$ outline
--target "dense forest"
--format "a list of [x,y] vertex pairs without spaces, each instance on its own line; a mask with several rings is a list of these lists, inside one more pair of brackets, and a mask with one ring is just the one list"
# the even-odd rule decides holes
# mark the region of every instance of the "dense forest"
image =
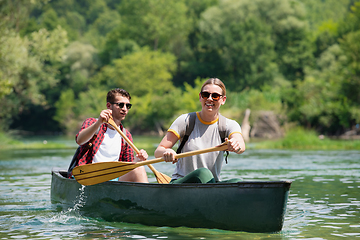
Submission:
[[114,88],[123,88],[131,93],[133,106],[124,123],[126,127],[138,133],[160,132],[168,127],[172,120],[181,113],[200,110],[198,94],[202,82],[209,77],[217,77],[224,81],[228,90],[226,103],[221,110],[222,114],[241,123],[246,109],[251,109],[250,123],[254,122],[258,111],[273,111],[283,124],[291,124],[314,130],[320,134],[337,136],[360,125],[360,0],[119,0],[53,0],[0,0],[0,132],[14,130],[36,134],[52,133],[73,134],[77,132],[83,120],[88,117],[97,117],[105,105],[107,91]]

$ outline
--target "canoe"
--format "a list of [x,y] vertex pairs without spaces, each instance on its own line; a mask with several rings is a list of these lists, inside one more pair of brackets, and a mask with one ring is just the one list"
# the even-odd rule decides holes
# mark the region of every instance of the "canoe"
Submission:
[[76,205],[85,216],[101,218],[107,221],[127,222],[153,226],[158,226],[203,228],[253,232],[279,232],[282,228],[291,181],[247,181],[235,183],[189,184],[165,184],[120,182],[110,181],[90,186],[82,186],[76,180],[66,178],[66,170],[53,169],[52,168],[51,199],[52,203],[72,207]]

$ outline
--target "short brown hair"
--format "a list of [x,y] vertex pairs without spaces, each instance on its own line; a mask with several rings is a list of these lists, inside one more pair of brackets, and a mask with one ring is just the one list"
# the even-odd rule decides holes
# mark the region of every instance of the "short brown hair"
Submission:
[[128,98],[130,101],[131,97],[130,94],[125,90],[124,89],[116,88],[117,89],[110,90],[107,94],[107,102],[111,102],[110,103],[115,101],[115,96],[118,95],[122,95],[124,97]]
[[203,88],[207,85],[211,84],[219,86],[222,90],[222,95],[225,96],[226,96],[226,88],[224,84],[220,79],[216,78],[209,78],[209,79],[205,81],[201,88],[201,91],[203,91]]

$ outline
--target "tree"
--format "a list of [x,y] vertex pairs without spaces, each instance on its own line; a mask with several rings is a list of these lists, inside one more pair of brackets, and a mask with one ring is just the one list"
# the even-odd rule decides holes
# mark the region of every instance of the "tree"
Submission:
[[122,33],[121,35],[134,40],[141,46],[148,46],[155,50],[160,49],[167,49],[176,42],[186,40],[191,25],[186,15],[187,10],[186,6],[182,0],[151,0],[153,1],[143,0],[134,1],[130,0],[123,0],[119,6],[120,13],[124,25],[122,25],[120,30]]
[[[203,39],[199,46],[206,52],[217,55],[221,60],[219,67],[212,72],[210,68],[209,75],[218,76],[226,81],[227,85],[236,90],[241,90],[248,86],[259,89],[266,83],[271,83],[277,75],[282,74],[288,79],[293,80],[296,76],[301,78],[302,70],[308,63],[311,58],[311,49],[307,43],[307,38],[306,25],[299,10],[300,6],[290,1],[283,1],[249,0],[245,1],[227,0],[222,0],[219,4],[208,9],[203,13],[200,23],[200,30],[203,35]],[[207,62],[206,58],[199,61]],[[221,72],[222,66],[226,72]]]
[[5,103],[10,103],[7,108],[1,109],[0,118],[3,120],[2,125],[5,129],[10,123],[9,119],[15,118],[20,113],[25,111],[31,104],[38,105],[42,107],[47,107],[46,92],[57,85],[58,80],[56,77],[57,71],[56,64],[62,61],[63,51],[67,42],[66,32],[59,27],[52,32],[42,29],[37,32],[32,33],[30,37],[22,39],[19,34],[9,31],[7,35],[0,37],[1,44],[0,51],[0,73],[3,77],[0,81],[2,85],[6,87],[1,91],[2,95],[1,104]]
[[359,120],[359,115],[353,110],[358,109],[351,100],[351,92],[344,92],[349,77],[344,74],[348,62],[346,55],[340,45],[336,44],[327,49],[320,57],[317,62],[317,69],[307,69],[305,80],[296,82],[296,88],[284,90],[284,99],[288,107],[288,112],[289,120],[293,121],[297,121],[308,128],[314,128],[321,133],[331,135],[336,134],[340,134],[353,125],[355,119]]
[[305,8],[306,12],[306,18],[310,26],[314,31],[325,22],[327,22],[331,19],[335,23],[341,21],[347,13],[349,6],[353,0],[324,0],[320,1],[306,0],[301,0]]
[[[121,22],[120,16],[118,12],[114,10],[108,10],[108,11],[101,13],[97,19],[95,20],[93,24],[89,26],[89,30],[85,33],[84,38],[83,36],[84,41],[91,43],[95,48],[99,50],[103,50],[105,48],[107,41],[107,34],[111,32],[119,26]],[[105,49],[104,53],[105,52],[109,54],[112,53],[112,49]],[[105,59],[108,60],[103,63],[106,64],[110,63],[112,59],[111,60]],[[122,40],[120,39],[115,39],[118,40]]]
[[78,96],[80,92],[85,91],[89,89],[90,79],[97,71],[98,63],[97,51],[92,45],[79,42],[72,42],[66,49],[63,58],[63,72],[65,67],[69,69],[65,71],[69,74],[65,74],[62,82],[63,88],[71,88],[75,94],[75,96]]
[[162,95],[175,89],[171,82],[172,76],[176,66],[175,63],[175,57],[169,53],[162,53],[158,51],[152,51],[147,48],[140,49],[141,50],[125,56],[123,58],[114,60],[112,65],[105,66],[99,74],[94,80],[98,84],[111,88],[118,87],[124,88],[132,94],[138,96],[146,95],[147,94]]
[[[192,26],[189,26],[190,31],[187,38],[186,43],[180,44],[178,48],[174,51],[177,57],[178,61],[177,73],[174,77],[173,82],[178,88],[184,86],[184,81],[192,85],[193,85],[195,79],[199,77],[208,77],[209,72],[208,68],[214,66],[218,67],[218,63],[217,58],[210,54],[205,57],[203,56],[204,54],[203,50],[198,47],[201,36],[199,26],[200,16],[206,9],[210,7],[218,4],[218,0],[200,0],[202,1],[184,0],[188,10],[187,13],[187,17]],[[199,60],[204,58],[211,59],[211,63],[207,65],[202,62],[199,62]]]
[[360,103],[360,57],[360,30],[347,34],[340,42],[341,46],[344,51],[347,60],[346,64],[341,72],[344,77],[341,88],[341,92],[344,97],[345,95],[348,102],[350,114],[349,125],[354,126],[360,122],[360,111],[359,107]]
[[76,128],[77,126],[78,128],[78,122],[76,118],[75,117],[74,111],[76,106],[74,93],[71,88],[67,90],[62,92],[58,101],[55,103],[56,111],[54,118],[55,121],[59,122],[60,126],[64,129],[64,132],[69,133],[74,132]]

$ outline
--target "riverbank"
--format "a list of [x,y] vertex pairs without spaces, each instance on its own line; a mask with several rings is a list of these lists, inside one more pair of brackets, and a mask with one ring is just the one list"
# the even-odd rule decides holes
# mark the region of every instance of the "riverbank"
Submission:
[[48,140],[47,138],[34,137],[32,138],[25,138],[18,136],[13,136],[8,134],[2,133],[0,133],[0,150],[11,150],[42,149],[69,149],[73,148],[75,149],[76,147],[70,144],[60,141],[52,140],[55,139],[57,139],[53,137]]
[[[16,135],[16,136],[4,133],[0,133],[0,150],[21,150],[52,149],[73,149],[75,150],[78,146],[75,141],[73,137],[68,138],[60,136],[31,136],[33,137]],[[148,151],[153,151],[161,141],[162,137],[150,136],[133,136],[133,140],[135,145],[138,149],[144,149]]]
[[[309,150],[360,150],[360,140],[336,140],[325,137],[319,137],[315,132],[298,129],[293,129],[288,132],[284,138],[275,140],[266,140],[252,139],[247,145],[246,149],[286,149]],[[0,150],[38,149],[76,149],[77,146],[73,138],[69,139],[63,139],[55,137],[51,138],[39,137],[28,138],[14,137],[0,132]],[[163,137],[149,136],[138,136],[134,135],[133,139],[135,146],[139,149],[144,149],[149,152],[153,152]]]
[[345,140],[331,139],[322,135],[318,136],[315,131],[307,131],[299,128],[295,128],[287,132],[284,138],[276,140],[270,140],[264,141],[254,144],[254,149],[285,149],[308,150],[360,150],[360,140]]

